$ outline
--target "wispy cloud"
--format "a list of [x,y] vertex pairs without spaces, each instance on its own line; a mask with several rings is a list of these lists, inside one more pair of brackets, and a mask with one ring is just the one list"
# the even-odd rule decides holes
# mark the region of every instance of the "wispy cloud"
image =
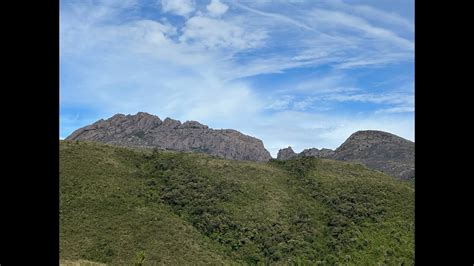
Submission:
[[222,20],[201,16],[195,16],[186,21],[186,25],[183,29],[183,33],[179,38],[180,42],[184,42],[207,49],[232,48],[241,50],[258,47],[262,45],[263,41],[266,37],[265,31],[260,31],[250,32],[239,26]]
[[225,4],[224,4],[218,0],[211,0],[211,1],[206,7],[211,16],[220,16],[224,14],[228,10],[228,6]]
[[[328,6],[352,15],[360,16],[372,21],[380,23],[384,25],[388,25],[393,26],[399,28],[404,31],[413,32],[414,30],[414,23],[408,19],[401,16],[393,12],[389,11],[385,11],[372,7],[368,5],[358,4],[348,4],[341,0],[328,0],[324,2],[328,5]],[[406,5],[411,5],[412,9],[414,6],[414,1],[410,2],[407,2]]]
[[312,16],[310,20],[316,23],[324,23],[325,26],[332,27],[343,26],[348,29],[354,29],[359,30],[366,34],[367,36],[375,39],[375,41],[379,39],[388,41],[389,43],[397,45],[405,49],[410,50],[414,50],[414,45],[412,41],[400,37],[395,33],[387,29],[382,28],[378,27],[372,25],[362,18],[347,14],[342,12],[319,9],[315,9],[311,12]]
[[414,106],[402,106],[400,107],[396,107],[381,109],[376,111],[376,114],[383,113],[409,113],[414,112]]
[[195,10],[195,5],[194,0],[161,0],[161,4],[162,8],[163,11],[182,16],[186,16],[188,15]]
[[289,109],[290,105],[292,102],[294,98],[293,96],[289,95],[285,95],[275,99],[273,99],[269,100],[269,104],[265,106],[265,109],[276,110],[285,110]]
[[284,22],[303,29],[315,32],[317,32],[315,29],[295,19],[293,19],[287,16],[282,15],[277,13],[265,12],[255,9],[249,7],[234,1],[233,5],[234,5],[245,10],[262,16],[271,18],[277,20],[281,22]]

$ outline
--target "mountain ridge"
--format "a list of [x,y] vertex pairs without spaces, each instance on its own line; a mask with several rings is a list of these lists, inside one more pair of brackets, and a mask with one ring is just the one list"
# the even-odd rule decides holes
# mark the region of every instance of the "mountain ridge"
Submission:
[[323,158],[361,163],[368,167],[385,173],[400,179],[408,179],[414,177],[414,142],[408,140],[391,133],[377,130],[360,130],[350,135],[339,147],[334,150],[324,148],[320,150],[313,148],[304,150],[300,153],[295,153],[289,156],[288,155],[290,147],[280,150],[277,160],[285,160],[297,157],[312,157]]
[[78,129],[66,138],[66,140],[86,140],[95,141],[127,147],[150,148],[157,148],[181,151],[196,151],[205,153],[223,158],[230,159],[256,161],[267,161],[271,159],[271,155],[265,148],[261,140],[251,136],[245,135],[238,131],[231,129],[211,129],[207,126],[195,121],[190,120],[183,123],[181,121],[170,118],[162,120],[157,116],[143,112],[139,112],[134,115],[117,114],[106,120],[101,119],[90,125]]
[[[190,120],[183,122],[168,117],[162,120],[157,116],[144,112],[139,112],[134,115],[116,114],[106,120],[101,119],[92,124],[78,129],[69,135],[65,140],[83,140],[96,141],[119,146],[142,148],[154,148],[181,151],[201,152],[227,159],[244,160],[262,162],[272,159],[272,157],[260,139],[246,135],[234,129],[212,129],[207,126],[196,121]],[[410,141],[391,133],[377,130],[361,130],[352,134],[335,150],[323,148],[320,150],[316,148],[306,149],[299,153],[295,153],[290,147],[279,150],[276,160],[286,160],[298,157],[316,157],[361,163],[372,169],[378,170],[401,179],[406,179],[414,177],[414,142]]]

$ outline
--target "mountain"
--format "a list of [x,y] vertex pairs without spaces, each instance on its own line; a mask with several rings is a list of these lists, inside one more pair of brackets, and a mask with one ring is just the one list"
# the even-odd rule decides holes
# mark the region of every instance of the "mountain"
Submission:
[[319,158],[332,158],[333,155],[334,157],[334,151],[330,149],[324,148],[320,150],[316,148],[309,148],[311,149],[306,149],[302,151],[299,155],[302,156],[311,156]]
[[134,149],[86,141],[60,141],[59,185],[60,193],[59,231],[60,260],[65,261],[90,261],[112,265],[133,265],[142,258],[144,265],[385,265],[414,265],[414,183],[395,179],[380,172],[371,170],[360,164],[312,157],[300,157],[284,161],[257,162],[221,159],[207,154],[144,149]]
[[336,149],[335,154],[332,158],[339,160],[343,160],[363,163],[367,167],[375,169],[396,177],[403,179],[414,177],[414,168],[415,146],[414,142],[405,139],[387,132],[371,130],[354,132],[341,146]]
[[278,151],[277,158],[279,160],[287,160],[296,157],[297,155],[290,146],[287,148],[281,149]]
[[158,148],[179,151],[193,151],[202,152],[224,158],[230,159],[256,161],[268,161],[271,157],[270,153],[265,149],[262,141],[256,138],[245,135],[235,130],[227,129],[217,130],[211,129],[207,126],[195,121],[187,121],[183,123],[177,120],[167,118],[163,121],[157,116],[142,112],[140,112],[135,115],[129,115],[117,114],[106,120],[102,119],[92,124],[79,129],[73,132],[66,140],[86,140],[107,143],[121,146],[143,148]]
[[[414,177],[414,142],[405,139],[387,132],[372,130],[366,130],[364,131],[358,131],[354,133],[340,146],[335,151],[328,149],[323,149],[319,150],[314,148],[305,150],[297,155],[296,153],[291,157],[301,157],[308,156],[355,162],[361,163],[370,168],[381,171],[389,175],[402,179],[406,179]],[[289,159],[286,157],[277,158],[283,160]],[[283,152],[288,148],[279,150]]]

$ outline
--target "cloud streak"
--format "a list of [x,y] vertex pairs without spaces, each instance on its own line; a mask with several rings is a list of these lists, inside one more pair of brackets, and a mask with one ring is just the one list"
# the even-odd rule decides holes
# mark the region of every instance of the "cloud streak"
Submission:
[[279,14],[275,13],[265,12],[255,9],[249,7],[241,4],[237,2],[234,2],[233,5],[245,10],[261,16],[272,18],[272,19],[287,23],[300,28],[310,31],[317,32],[314,28],[312,28],[303,23],[289,17]]

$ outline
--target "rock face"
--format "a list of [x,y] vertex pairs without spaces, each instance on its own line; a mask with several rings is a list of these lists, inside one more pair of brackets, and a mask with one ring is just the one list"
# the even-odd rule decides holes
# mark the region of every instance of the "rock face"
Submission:
[[314,148],[305,150],[292,157],[309,156],[362,163],[369,168],[381,171],[389,175],[402,179],[414,177],[414,142],[402,138],[393,134],[381,131],[369,130],[359,131],[354,133],[340,146],[334,151],[327,149],[323,149],[319,150]]
[[265,149],[262,141],[256,138],[245,135],[237,131],[228,129],[222,130],[209,129],[207,126],[195,121],[189,121],[182,123],[180,121],[168,118],[162,121],[159,117],[144,112],[140,112],[135,115],[129,115],[117,114],[106,120],[101,119],[93,124],[79,129],[73,132],[66,140],[85,140],[101,142],[120,146],[146,148],[159,148],[180,151],[193,151],[202,152],[228,159],[256,161],[268,161],[271,157],[270,153]]
[[414,176],[414,156],[415,152],[414,147],[414,142],[407,140],[393,134],[381,131],[368,130],[366,131],[359,131],[352,134],[341,146],[336,149],[334,159],[359,162],[369,167],[399,178],[404,179],[410,178]]
[[280,149],[277,155],[277,159],[280,160],[287,160],[297,156],[297,155],[290,146],[288,148]]

